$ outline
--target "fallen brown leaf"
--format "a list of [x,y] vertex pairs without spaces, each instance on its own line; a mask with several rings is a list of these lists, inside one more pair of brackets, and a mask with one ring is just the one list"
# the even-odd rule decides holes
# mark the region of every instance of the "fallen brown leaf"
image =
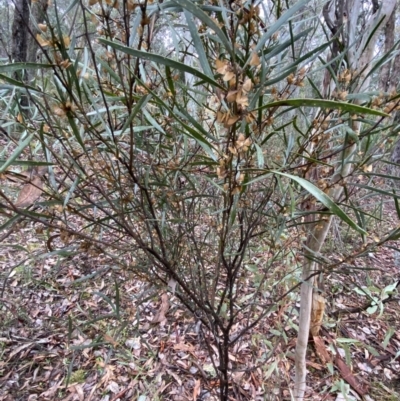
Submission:
[[335,361],[335,365],[339,371],[343,379],[362,397],[367,394],[367,388],[362,386],[356,378],[352,373],[350,369],[343,360],[339,354],[338,352],[336,355]]
[[179,351],[184,351],[191,352],[191,353],[195,351],[195,349],[193,345],[191,344],[182,343],[178,343],[173,346],[174,350]]
[[200,395],[201,385],[201,384],[200,380],[196,380],[193,390],[193,401],[196,401],[198,396]]
[[29,206],[33,204],[40,196],[42,192],[43,184],[41,177],[37,176],[32,179],[30,183],[25,184],[22,188],[20,192],[17,200],[15,206],[19,208],[24,208]]
[[62,384],[64,380],[64,376],[60,381],[52,386],[46,391],[40,394],[41,397],[43,397],[42,399],[48,398],[53,399],[54,399],[58,390]]
[[160,323],[166,320],[166,314],[169,309],[169,304],[168,295],[169,294],[165,293],[161,295],[161,305],[159,309],[151,322],[152,323]]
[[317,336],[314,336],[313,339],[316,352],[319,358],[324,365],[332,360],[331,356],[327,350],[325,345],[324,342],[321,337]]

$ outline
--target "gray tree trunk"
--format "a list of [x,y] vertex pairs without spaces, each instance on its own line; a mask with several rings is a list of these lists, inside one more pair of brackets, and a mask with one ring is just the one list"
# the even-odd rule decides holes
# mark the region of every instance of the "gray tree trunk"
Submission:
[[[13,62],[26,62],[27,58],[28,40],[28,31],[27,27],[29,26],[29,12],[30,0],[15,0],[15,5],[14,18],[12,28],[12,44],[11,55]],[[20,76],[18,76],[19,72],[16,72],[17,77],[20,78]]]
[[[29,24],[29,31],[27,43],[27,56],[26,61],[31,63],[37,62],[37,58],[38,44],[36,40],[36,35],[40,33],[40,31],[37,27],[37,24],[45,22],[45,15],[47,10],[48,4],[48,0],[38,0],[31,3],[30,15]],[[34,70],[27,69],[27,83],[33,79]]]
[[[395,8],[388,21],[385,27],[384,33],[385,37],[384,48],[384,53],[388,54],[394,45],[395,39],[395,26],[396,12],[396,8]],[[388,92],[393,76],[391,76],[391,69],[396,67],[396,66],[393,60],[383,65],[380,71],[379,88],[382,92]]]
[[[27,61],[28,38],[29,14],[29,10],[30,0],[14,0],[15,8],[12,29],[12,39],[11,58],[14,63],[23,62]],[[26,114],[29,104],[28,94],[21,94],[20,101],[21,110]],[[26,70],[19,70],[14,73],[14,78],[19,81],[26,81],[27,77],[26,74]]]
[[[11,57],[13,62],[36,62],[36,57],[38,46],[36,36],[39,32],[36,24],[43,21],[44,15],[47,8],[47,0],[39,0],[31,3],[31,0],[14,0],[15,9],[12,30],[12,34]],[[27,83],[33,78],[33,70],[26,69],[15,72],[14,78],[20,81]],[[29,106],[29,98],[27,94],[21,94],[20,104],[25,115]]]
[[[348,68],[353,71],[357,70],[361,71],[360,78],[361,85],[353,89],[355,93],[361,93],[368,88],[370,79],[368,75],[371,68],[371,61],[373,57],[379,30],[376,29],[376,23],[384,16],[384,24],[392,14],[396,0],[385,0],[380,7],[375,0],[373,4],[373,12],[365,22],[362,34],[357,33],[358,24],[363,8],[360,0],[341,0],[335,1],[331,0],[324,6],[324,19],[334,36],[340,28],[342,37],[341,45],[348,50]],[[303,401],[306,388],[306,377],[307,373],[306,362],[306,354],[310,328],[314,283],[308,278],[319,270],[313,257],[319,253],[324,243],[332,221],[332,216],[329,219],[313,226],[308,236],[307,247],[310,253],[310,259],[304,263],[302,274],[299,326],[295,356],[295,366],[296,370],[294,392],[294,400]],[[344,149],[338,160],[346,160],[347,164],[338,163],[338,167],[332,179],[332,184],[351,174],[353,167],[351,161],[357,149],[356,143]],[[343,186],[333,186],[328,194],[335,202],[339,199],[343,191]],[[359,131],[359,121],[353,120],[351,128],[355,131]],[[324,80],[324,85],[331,85],[331,80]],[[332,53],[336,54],[337,48],[333,45]],[[333,67],[337,69],[338,65]]]

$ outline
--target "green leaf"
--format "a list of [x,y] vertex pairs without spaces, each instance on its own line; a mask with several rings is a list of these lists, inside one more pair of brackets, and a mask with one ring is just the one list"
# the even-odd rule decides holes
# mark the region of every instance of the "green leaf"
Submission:
[[212,159],[215,159],[215,155],[213,154],[212,149],[215,149],[213,145],[206,140],[200,133],[183,122],[178,120],[184,129],[179,129],[183,134],[196,140],[206,151]]
[[[55,164],[53,163],[37,161],[33,161],[27,160],[29,161],[20,160],[16,160],[12,162],[8,165],[23,166],[52,166]],[[0,158],[0,166],[1,166],[8,161],[6,160],[1,160]]]
[[[306,4],[310,0],[301,0],[296,4],[288,10],[273,24],[269,28],[261,38],[258,43],[254,51],[258,52],[262,50],[267,40],[287,22],[290,18]],[[246,63],[246,65],[251,61],[251,55]]]
[[142,109],[143,113],[148,122],[152,125],[151,126],[155,128],[156,130],[165,135],[166,134],[164,130],[158,122],[154,119],[149,111],[144,108]]
[[272,102],[262,106],[262,107],[254,110],[270,108],[279,106],[310,107],[317,107],[331,109],[338,109],[347,112],[355,114],[368,114],[380,116],[385,117],[389,117],[389,115],[383,112],[369,108],[349,103],[329,100],[317,99],[311,99],[305,98],[303,99],[291,99]]
[[[153,96],[156,102],[164,107],[168,110],[172,117],[174,117],[176,121],[181,125],[183,129],[178,128],[180,132],[182,132],[185,136],[190,137],[196,140],[207,152],[211,158],[215,160],[215,156],[212,150],[216,148],[209,142],[207,140],[202,134],[191,127],[181,120],[169,106],[154,92],[150,88],[146,88]],[[140,80],[139,82],[143,84]]]
[[385,350],[386,349],[388,345],[391,338],[396,331],[393,327],[389,327],[385,336],[385,338],[383,342],[382,341],[382,346]]
[[362,188],[372,192],[373,193],[379,193],[386,196],[390,197],[394,197],[398,199],[400,198],[400,195],[384,190],[382,190],[377,187],[373,187],[368,185],[352,182],[351,184],[352,186]]
[[86,148],[84,144],[77,125],[74,118],[72,117],[70,113],[67,113],[67,117],[71,128],[76,139],[82,148],[82,149],[86,150]]
[[184,109],[180,107],[176,110],[174,110],[174,113],[180,117],[184,119],[187,119],[197,130],[199,132],[205,137],[207,137],[215,142],[216,138],[214,137],[204,129],[202,125],[191,115]]
[[94,291],[93,294],[94,294],[100,297],[111,306],[112,309],[116,316],[118,315],[116,308],[116,306],[113,302],[110,297],[109,297],[105,294],[101,292]]
[[362,50],[359,54],[361,55],[365,51],[368,46],[368,45],[374,36],[376,32],[380,27],[386,16],[385,15],[381,16],[379,20],[378,19],[375,25],[367,39],[364,43],[364,46]]
[[48,68],[52,68],[53,66],[54,65],[50,64],[30,63],[19,62],[21,63],[15,63],[3,65],[0,66],[0,73],[10,72],[21,71],[19,70],[30,69],[40,69],[40,70]]
[[283,51],[288,47],[292,45],[299,39],[309,34],[313,29],[314,28],[309,28],[305,30],[287,40],[286,41],[276,45],[271,48],[268,48],[262,52],[265,61],[269,60],[277,54],[282,54]]
[[[400,219],[400,205],[398,199],[394,195],[393,199],[394,199],[396,211],[399,219]],[[395,195],[395,194],[395,189],[392,189],[393,194]]]
[[386,63],[393,59],[395,57],[396,57],[398,53],[397,48],[400,42],[400,41],[397,41],[388,53],[384,54],[374,65],[365,77],[366,80],[369,77],[377,70]]
[[106,70],[115,81],[119,83],[117,84],[121,84],[121,79],[119,76],[111,67],[107,62],[98,57],[96,60],[101,66],[102,68]]
[[76,188],[80,181],[80,179],[81,178],[77,177],[71,186],[63,203],[63,208],[65,208],[69,201]]
[[225,47],[228,52],[233,56],[234,54],[231,44],[227,37],[216,23],[203,11],[190,1],[186,0],[173,0],[173,3],[177,4],[189,12],[196,17],[201,21],[208,27],[214,31]]
[[360,342],[361,341],[349,338],[337,338],[336,341],[341,344],[359,344]]
[[312,183],[300,177],[277,171],[273,171],[273,173],[284,176],[291,179],[299,184],[313,196],[332,212],[351,227],[357,231],[362,234],[367,234],[364,229],[358,226],[338,205],[327,195]]
[[[13,88],[15,87],[17,88],[28,89],[35,92],[39,92],[40,94],[40,91],[36,88],[26,84],[2,74],[0,74],[0,79],[1,79],[11,84]],[[0,88],[3,87],[6,89],[8,88],[4,85],[0,85]]]
[[209,62],[208,58],[206,54],[199,35],[195,24],[190,13],[186,9],[184,12],[190,33],[199,58],[199,61],[204,73],[209,76],[213,76],[213,74]]
[[67,9],[61,17],[61,21],[62,20],[66,17],[70,10],[72,10],[75,5],[80,1],[78,0],[73,0]]
[[15,223],[22,219],[20,215],[15,215],[7,220],[4,224],[0,225],[0,232],[6,229],[11,226]]
[[118,283],[116,279],[115,280],[115,311],[117,319],[120,319],[120,292]]
[[18,147],[14,150],[13,154],[0,166],[0,173],[2,173],[11,165],[12,165],[24,150],[30,143],[34,136],[34,134],[30,134],[25,140],[20,143]]
[[348,136],[347,141],[348,143],[348,139],[349,139],[358,144],[359,144],[359,138],[357,134],[352,128],[347,125],[344,125],[344,130]]
[[[293,73],[298,69],[294,66],[286,69],[278,75],[272,77],[267,81],[264,84],[265,87],[270,86],[278,82],[282,82],[281,81],[292,73]],[[264,90],[264,88],[261,88],[261,90]]]
[[323,97],[319,90],[317,86],[311,78],[307,76],[307,78],[310,84],[320,99],[323,99]]
[[145,107],[148,102],[152,97],[152,95],[150,94],[145,96],[141,97],[132,110],[128,118],[125,122],[121,130],[121,134],[123,134],[128,127],[130,125],[134,118],[140,110]]
[[193,75],[212,85],[220,88],[225,90],[225,88],[212,78],[198,70],[185,64],[168,58],[163,56],[133,49],[134,48],[127,47],[112,41],[100,38],[99,42],[105,45],[110,46],[117,50],[121,51],[132,56],[147,60],[174,68],[180,71],[188,73]]

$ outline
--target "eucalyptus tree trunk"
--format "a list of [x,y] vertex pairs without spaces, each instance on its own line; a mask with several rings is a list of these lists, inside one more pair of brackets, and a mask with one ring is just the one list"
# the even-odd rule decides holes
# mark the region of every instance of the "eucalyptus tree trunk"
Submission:
[[5,0],[0,1],[0,57],[5,58],[6,56],[9,60],[11,57],[11,48],[10,44],[11,32],[11,13],[9,5]]
[[[29,32],[28,28],[29,24],[29,12],[30,0],[15,0],[14,2],[15,8],[12,29],[12,37],[11,58],[14,63],[23,62],[27,62],[28,44],[28,40]],[[29,102],[27,94],[21,94],[20,100],[21,110],[25,113],[29,104]],[[14,73],[14,78],[17,80],[26,82],[26,70],[21,70]]]
[[[386,92],[390,89],[394,82],[393,81],[394,77],[398,81],[397,77],[391,76],[391,70],[396,68],[396,62],[399,62],[400,60],[396,60],[398,55],[395,59],[388,62],[383,65],[380,71],[379,82],[379,88],[382,92]],[[384,54],[388,54],[394,46],[395,40],[395,29],[396,11],[396,7],[395,7],[385,27],[384,32],[385,39],[384,46]],[[400,68],[399,65],[397,68]]]
[[27,58],[28,40],[29,12],[30,0],[15,0],[14,4],[15,6],[13,23],[12,30],[12,42],[11,57],[14,62],[25,62]]
[[[397,0],[385,0],[380,6],[373,0],[371,9],[367,15],[361,0],[339,0],[328,2],[324,8],[324,17],[326,24],[330,30],[337,38],[332,47],[332,59],[344,49],[347,49],[347,63],[346,68],[354,75],[359,74],[354,94],[362,92],[369,86],[368,74],[371,68],[371,64],[379,32],[378,26],[383,28],[392,13]],[[309,278],[317,274],[318,268],[314,258],[320,252],[330,228],[333,216],[324,219],[321,215],[318,223],[314,224],[310,230],[306,244],[308,254],[303,267],[302,278],[299,325],[299,332],[296,346],[295,365],[296,371],[294,393],[296,401],[303,400],[306,387],[306,353],[310,329],[310,325],[313,302],[314,279]],[[342,152],[337,155],[336,170],[332,178],[329,196],[336,201],[341,198],[343,191],[342,180],[352,173],[352,160],[357,150],[357,143],[348,143],[343,144]],[[322,93],[329,93],[328,86],[332,90],[335,86],[327,74]],[[354,132],[359,132],[360,125],[359,121],[351,120],[350,127]],[[337,61],[333,68],[338,73],[341,66]],[[362,17],[366,18],[363,29],[359,28]],[[345,160],[345,164],[340,161]]]
[[[41,32],[37,25],[46,21],[45,15],[48,7],[48,0],[37,0],[32,2],[30,8],[29,24],[29,28],[27,46],[27,52],[26,61],[34,63],[37,62],[38,43],[35,36]],[[33,69],[27,69],[26,72],[27,76],[25,77],[28,83],[33,77]]]
[[[383,65],[380,71],[379,90],[384,93],[395,91],[399,83],[400,65],[400,52],[391,60]],[[388,54],[393,48],[395,44],[395,37],[396,15],[397,8],[396,6],[386,25],[384,33],[385,38],[383,54]],[[400,163],[400,142],[398,139],[392,150],[391,161],[398,164]],[[392,174],[398,174],[398,167],[394,166],[390,166],[390,170]],[[398,123],[400,116],[400,112],[398,111],[394,120],[394,122]],[[399,51],[399,45],[397,45],[395,50]]]
[[[12,29],[12,36],[11,57],[14,62],[35,62],[38,45],[36,39],[36,34],[40,32],[36,25],[43,21],[45,12],[48,6],[48,0],[39,0],[32,2],[29,0],[14,0],[14,15]],[[15,79],[28,83],[32,78],[32,71],[28,69],[15,72]],[[20,101],[22,108],[25,112],[30,103],[27,95],[23,94]]]

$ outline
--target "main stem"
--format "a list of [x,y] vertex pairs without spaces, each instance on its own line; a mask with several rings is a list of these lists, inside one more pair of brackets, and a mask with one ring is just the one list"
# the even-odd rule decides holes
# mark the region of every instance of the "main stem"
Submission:
[[301,298],[300,305],[299,329],[295,353],[295,366],[296,370],[294,392],[296,400],[303,400],[306,387],[306,376],[307,372],[306,365],[306,356],[310,327],[314,276],[313,275],[316,271],[316,263],[314,260],[314,255],[320,252],[330,228],[332,219],[332,215],[326,222],[318,222],[314,229],[313,235],[307,245],[309,257],[306,261],[302,273],[302,283],[300,293]]

